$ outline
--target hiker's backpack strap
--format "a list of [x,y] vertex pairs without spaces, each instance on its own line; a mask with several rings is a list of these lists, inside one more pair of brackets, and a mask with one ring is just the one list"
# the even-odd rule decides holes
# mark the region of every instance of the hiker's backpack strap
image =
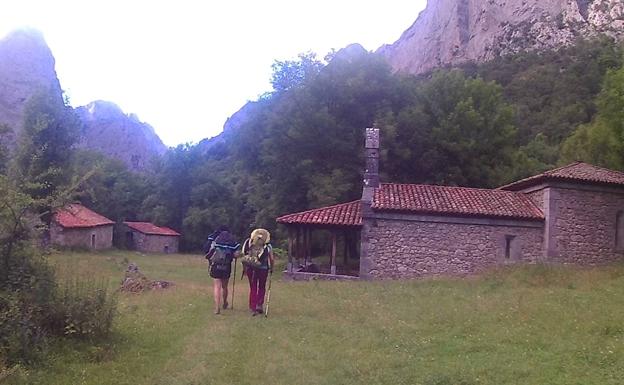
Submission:
[[239,243],[233,244],[235,245],[230,244],[226,244],[218,243],[215,242],[214,247],[224,249],[233,253],[235,251],[239,248],[240,244]]
[[250,238],[247,238],[244,242],[241,250],[242,254],[247,255],[249,252],[250,242]]

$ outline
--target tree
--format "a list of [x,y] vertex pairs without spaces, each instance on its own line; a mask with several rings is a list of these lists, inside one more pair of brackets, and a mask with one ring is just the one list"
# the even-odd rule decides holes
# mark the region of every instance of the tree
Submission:
[[388,174],[393,181],[404,182],[433,183],[480,187],[495,186],[503,180],[506,167],[511,165],[511,154],[515,140],[516,130],[513,124],[513,112],[510,106],[503,101],[501,87],[493,82],[486,82],[480,79],[466,78],[461,71],[437,71],[431,79],[421,84],[412,102],[396,114],[385,119],[388,130],[382,130],[382,138],[388,150],[383,159]]
[[9,132],[10,132],[10,128],[6,125],[0,124],[0,175],[6,174],[8,169],[9,161],[10,157],[9,156],[9,149],[6,140],[4,139]]
[[572,160],[582,160],[609,168],[624,170],[624,66],[616,70],[610,70],[605,77],[602,90],[597,99],[597,113],[591,124],[581,125],[576,130],[564,143],[561,157],[564,162]]
[[72,149],[80,129],[80,123],[79,119],[71,107],[58,95],[51,90],[42,90],[31,97],[25,108],[23,127],[20,134],[15,166],[15,171],[24,183],[24,190],[34,198],[41,198],[54,195],[61,186],[69,182],[69,175],[68,170],[70,162]]
[[303,85],[306,80],[309,80],[319,73],[323,67],[323,63],[317,59],[316,54],[312,52],[300,53],[297,60],[274,61],[271,67],[272,69],[271,83],[273,88],[276,92],[283,92]]
[[[177,230],[182,230],[185,215],[190,205],[191,193],[194,183],[193,173],[195,169],[197,159],[195,148],[188,145],[180,145],[173,149],[169,149],[159,160],[153,173],[147,182],[148,193],[141,207],[142,217],[158,225],[169,226]],[[183,241],[180,248],[186,248]]]
[[126,220],[136,220],[140,215],[141,205],[147,195],[147,175],[131,172],[123,162],[108,158],[98,153],[82,150],[84,151],[76,151],[72,160],[72,167],[71,172],[73,180],[77,180],[85,175],[90,174],[89,178],[82,183],[80,190],[76,197],[85,205],[109,218],[119,222]]

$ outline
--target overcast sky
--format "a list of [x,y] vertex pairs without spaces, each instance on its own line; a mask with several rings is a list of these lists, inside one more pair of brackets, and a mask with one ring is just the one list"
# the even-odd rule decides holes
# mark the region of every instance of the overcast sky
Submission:
[[345,1],[335,0],[298,1],[290,0],[225,0],[221,1],[181,0],[171,1],[145,0],[3,0],[0,15],[0,36],[6,35],[10,30],[25,26],[41,30],[56,59],[56,70],[63,88],[75,107],[97,99],[113,101],[127,113],[136,113],[140,119],[152,125],[165,144],[172,146],[213,136],[221,132],[225,120],[249,100],[253,100],[271,88],[269,82],[273,60],[293,59],[300,52],[315,51],[322,57],[333,48],[338,49],[356,41],[372,52],[385,43],[392,43],[415,21],[418,14],[426,6],[426,0]]

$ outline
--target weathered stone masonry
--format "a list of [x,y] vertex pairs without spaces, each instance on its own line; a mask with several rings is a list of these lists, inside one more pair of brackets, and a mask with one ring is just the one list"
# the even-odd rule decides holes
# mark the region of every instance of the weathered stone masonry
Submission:
[[624,212],[624,189],[615,187],[606,187],[567,183],[550,183],[529,194],[541,194],[544,200],[546,222],[544,259],[547,261],[585,265],[592,265],[621,260],[624,255],[623,250],[616,248],[616,230],[618,213]]
[[166,253],[178,253],[178,244],[179,242],[178,237],[159,235],[145,234],[135,231],[134,234],[134,249],[145,252]]
[[440,275],[462,275],[476,273],[497,265],[518,262],[535,262],[541,254],[543,228],[541,222],[467,218],[448,218],[437,216],[406,216],[402,219],[394,218],[374,219],[368,235],[369,254],[374,256],[364,277],[370,278],[401,278]]
[[86,228],[64,228],[53,222],[50,226],[50,235],[54,244],[60,245],[66,247],[82,248],[86,249],[97,250],[107,249],[112,247],[113,231],[113,225],[105,225]]

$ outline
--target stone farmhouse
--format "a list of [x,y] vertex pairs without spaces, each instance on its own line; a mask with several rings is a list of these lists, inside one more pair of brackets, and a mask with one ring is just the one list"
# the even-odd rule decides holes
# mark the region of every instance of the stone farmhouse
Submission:
[[114,222],[107,218],[77,203],[73,203],[65,206],[54,213],[50,226],[50,240],[53,245],[65,247],[84,248],[84,249],[97,250],[112,248],[113,230]]
[[177,253],[178,251],[180,234],[172,229],[165,227],[160,227],[148,222],[130,222],[126,221],[125,224],[126,248],[143,252],[164,253]]
[[[366,166],[362,196],[360,200],[282,216],[276,220],[287,227],[289,235],[289,260],[287,274],[294,279],[320,278],[337,279],[351,275],[362,279],[407,278],[438,275],[458,275],[473,274],[498,265],[521,263],[547,262],[592,265],[622,260],[624,256],[624,173],[577,162],[494,189],[408,184],[380,183],[378,174],[379,142],[379,129],[366,129]],[[319,273],[306,270],[310,257],[311,231],[330,231],[332,244],[329,265]],[[341,271],[336,262],[339,238],[343,240],[345,266],[350,259],[359,257],[359,271]]]

